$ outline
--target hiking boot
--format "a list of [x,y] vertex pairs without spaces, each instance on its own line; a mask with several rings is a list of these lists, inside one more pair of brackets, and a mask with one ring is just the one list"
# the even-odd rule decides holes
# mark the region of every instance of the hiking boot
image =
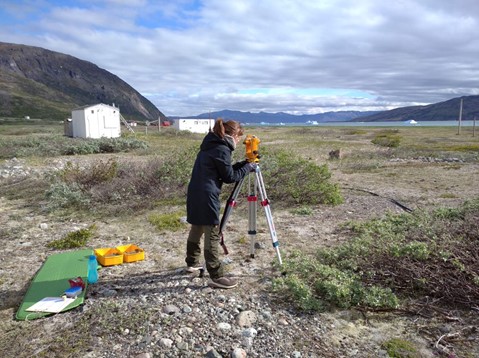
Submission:
[[185,269],[186,271],[186,272],[190,273],[194,273],[198,271],[204,271],[203,266],[199,265],[195,266],[189,266]]
[[233,288],[237,286],[237,281],[231,278],[223,277],[219,277],[221,278],[214,279],[210,279],[208,283],[208,286],[214,288],[218,288],[229,289]]

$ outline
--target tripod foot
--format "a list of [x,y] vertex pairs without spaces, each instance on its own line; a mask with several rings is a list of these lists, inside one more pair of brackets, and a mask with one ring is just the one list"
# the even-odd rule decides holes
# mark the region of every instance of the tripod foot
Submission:
[[255,255],[254,254],[250,254],[250,258],[255,258]]

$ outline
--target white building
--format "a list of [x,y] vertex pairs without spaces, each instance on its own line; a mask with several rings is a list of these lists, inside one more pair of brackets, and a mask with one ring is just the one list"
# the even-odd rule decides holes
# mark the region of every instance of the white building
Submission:
[[110,138],[115,138],[120,137],[121,133],[120,116],[119,108],[112,106],[99,103],[101,104],[83,106],[72,110],[71,129],[71,134],[73,137],[92,138],[99,138],[103,137]]
[[178,130],[186,130],[195,133],[208,133],[210,129],[213,129],[215,123],[215,119],[199,119],[183,118],[175,119],[174,123],[173,123],[172,127]]

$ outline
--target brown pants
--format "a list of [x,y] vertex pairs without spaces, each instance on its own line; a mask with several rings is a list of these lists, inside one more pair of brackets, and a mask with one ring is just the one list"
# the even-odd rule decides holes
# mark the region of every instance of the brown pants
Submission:
[[220,246],[220,242],[219,225],[192,225],[189,234],[187,241],[186,256],[185,262],[189,266],[196,266],[200,265],[201,251],[200,243],[202,235],[204,234],[204,256],[207,270],[210,276],[210,278],[215,279],[223,277],[224,273],[223,267],[219,258]]

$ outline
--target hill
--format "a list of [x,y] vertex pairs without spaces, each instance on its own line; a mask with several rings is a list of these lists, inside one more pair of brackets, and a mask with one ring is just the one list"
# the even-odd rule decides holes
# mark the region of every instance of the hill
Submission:
[[479,95],[473,96],[466,96],[454,98],[446,101],[424,106],[413,106],[397,108],[392,110],[381,112],[363,117],[354,119],[354,121],[374,122],[377,121],[405,121],[409,120],[424,121],[436,121],[457,120],[459,116],[460,104],[460,100],[463,99],[463,109],[462,120],[473,120],[474,116],[479,117]]
[[11,117],[21,117],[28,116],[41,119],[64,119],[70,116],[72,109],[80,106],[101,103],[117,105],[125,119],[142,121],[149,120],[166,119],[165,115],[161,112],[148,100],[128,84],[115,75],[87,61],[81,60],[72,56],[37,47],[0,42],[0,116]]
[[[205,113],[194,116],[190,116],[187,118],[209,119],[207,118],[217,119],[215,118],[231,119],[246,123],[259,123],[263,122],[268,123],[303,123],[315,121],[318,122],[341,122],[348,121],[377,113],[373,111],[366,112],[354,111],[344,111],[330,112],[307,115],[294,115],[282,112],[274,113],[261,112],[257,113],[228,110],[216,111],[218,112]],[[179,117],[169,117],[172,119],[176,119]]]
[[460,100],[463,99],[463,109],[462,120],[472,120],[476,117],[479,118],[479,95],[473,96],[466,96],[454,98],[443,102],[422,106],[414,106],[402,107],[386,111],[344,111],[330,112],[307,115],[294,115],[282,112],[274,113],[261,112],[257,113],[225,110],[197,115],[188,117],[201,119],[206,118],[215,118],[232,119],[247,123],[260,123],[262,122],[275,124],[284,123],[309,123],[314,121],[319,123],[332,122],[373,122],[396,121],[406,121],[410,120],[423,121],[444,121],[457,120],[459,116]]

